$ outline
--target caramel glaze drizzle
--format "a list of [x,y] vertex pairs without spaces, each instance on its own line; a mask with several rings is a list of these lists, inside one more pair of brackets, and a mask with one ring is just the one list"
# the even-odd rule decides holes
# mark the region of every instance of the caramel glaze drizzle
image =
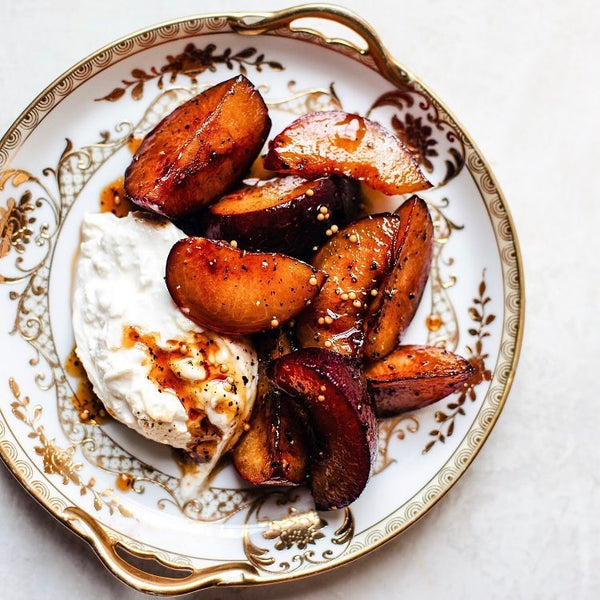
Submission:
[[136,481],[135,476],[127,473],[122,473],[117,476],[115,484],[116,488],[122,492],[126,492],[132,489],[135,482]]
[[364,119],[357,115],[353,114],[349,114],[343,119],[334,124],[335,129],[334,136],[335,144],[348,152],[354,152],[362,142],[367,130]]
[[132,154],[135,154],[141,145],[143,141],[144,138],[139,138],[132,135],[131,135],[128,140],[127,144],[128,148]]
[[125,216],[130,212],[136,210],[136,206],[126,198],[124,190],[124,177],[120,176],[104,188],[101,193],[100,200],[100,206],[101,212],[110,212],[120,218]]
[[[126,198],[124,187],[124,177],[120,176],[112,182],[105,186],[101,193],[100,200],[100,206],[101,212],[110,212],[120,218],[125,216],[130,212],[136,210],[136,206]],[[132,154],[135,154],[144,139],[131,136],[128,141],[127,145]]]
[[[209,362],[207,358],[216,342],[203,334],[194,332],[187,341],[169,340],[161,347],[157,342],[157,335],[152,333],[142,334],[134,326],[125,326],[123,333],[123,346],[128,349],[135,345],[142,346],[148,355],[150,367],[148,378],[155,383],[160,392],[169,390],[177,395],[188,415],[187,427],[190,434],[196,441],[189,449],[202,462],[210,460],[214,455],[216,448],[222,437],[222,432],[208,420],[205,410],[206,399],[205,386],[208,381],[227,380],[227,374],[222,372],[220,365]],[[230,420],[239,414],[240,410],[238,403],[231,400],[224,393],[222,401],[217,403],[212,409],[219,413],[228,414]],[[201,380],[190,380],[182,376],[180,370],[182,361],[188,361],[192,366],[205,369],[205,377]]]
[[85,370],[73,348],[66,360],[65,367],[66,373],[77,380],[77,387],[74,395],[71,396],[71,400],[78,413],[80,421],[91,424],[100,424],[106,421],[107,417],[107,413],[103,405],[94,392]]

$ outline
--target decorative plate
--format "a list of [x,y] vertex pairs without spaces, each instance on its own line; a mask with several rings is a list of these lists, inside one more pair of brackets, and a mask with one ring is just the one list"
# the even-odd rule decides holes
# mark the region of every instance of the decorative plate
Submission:
[[[53,515],[88,541],[113,574],[137,589],[156,594],[180,594],[214,585],[254,584],[287,580],[321,572],[359,557],[397,535],[429,510],[466,470],[488,436],[501,411],[513,378],[523,327],[522,268],[514,229],[505,201],[486,162],[457,121],[427,87],[391,58],[367,24],[342,8],[311,6],[277,12],[202,16],[175,21],[136,33],[105,47],[73,67],[39,95],[0,141],[0,337],[4,354],[0,366],[0,452],[5,463],[26,488]],[[169,449],[145,440],[115,422],[96,420],[80,409],[86,398],[85,382],[73,376],[70,286],[82,215],[100,209],[100,191],[122,173],[131,159],[131,142],[151,129],[164,115],[193,94],[241,71],[261,90],[270,107],[274,133],[306,111],[338,108],[368,116],[394,131],[415,153],[435,188],[422,194],[430,206],[435,224],[435,251],[428,287],[405,341],[443,345],[467,357],[476,370],[465,389],[428,408],[380,422],[379,458],[374,475],[360,498],[346,509],[323,513],[316,512],[305,489],[250,490],[237,476],[232,466],[225,463],[199,498],[184,502],[179,491],[181,472]],[[291,25],[298,17],[315,17],[344,24],[364,40],[365,47]]]

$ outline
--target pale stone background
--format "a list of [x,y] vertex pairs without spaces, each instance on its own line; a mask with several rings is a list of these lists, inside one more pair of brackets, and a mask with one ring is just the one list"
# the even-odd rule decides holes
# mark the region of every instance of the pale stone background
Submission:
[[[600,4],[597,0],[502,0],[484,3],[479,0],[344,1],[372,23],[394,55],[439,94],[468,129],[490,163],[506,195],[515,220],[524,259],[527,303],[525,338],[515,384],[499,422],[473,466],[448,495],[426,517],[382,549],[348,566],[312,579],[267,588],[209,591],[199,595],[204,599],[292,599],[310,597],[319,600],[379,598],[600,599],[600,553],[599,398],[594,386],[598,369],[600,288],[598,225],[600,194],[599,108]],[[55,77],[97,48],[129,32],[168,19],[203,12],[284,8],[288,1],[169,1],[107,0],[80,3],[66,0],[0,0],[0,132],[4,132],[27,104]],[[0,597],[7,600],[142,598],[109,575],[84,543],[62,528],[23,492],[7,470],[0,467]]]

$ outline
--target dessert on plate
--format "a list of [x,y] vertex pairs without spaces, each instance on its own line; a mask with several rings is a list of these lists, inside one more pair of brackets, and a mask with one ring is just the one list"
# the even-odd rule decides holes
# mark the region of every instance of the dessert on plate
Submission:
[[208,474],[223,453],[228,450],[240,435],[252,409],[257,387],[257,356],[249,340],[228,337],[203,329],[188,319],[174,304],[164,283],[164,265],[170,249],[184,234],[167,219],[146,213],[134,213],[120,219],[109,213],[87,214],[82,223],[82,240],[76,267],[72,307],[76,350],[95,392],[110,415],[151,440],[188,450],[198,456],[200,478]]
[[[401,344],[404,333],[415,315],[428,278],[433,246],[433,227],[426,201],[415,194],[431,187],[411,153],[399,139],[375,121],[342,111],[316,112],[302,116],[269,141],[264,166],[272,176],[266,180],[244,179],[266,142],[271,126],[268,110],[257,89],[242,75],[213,86],[172,111],[146,136],[125,173],[125,194],[140,210],[120,219],[107,213],[85,216],[73,295],[73,321],[78,355],[96,392],[110,414],[149,439],[188,451],[198,475],[186,488],[193,496],[222,455],[230,449],[237,473],[252,485],[308,485],[319,510],[331,510],[351,504],[367,485],[377,454],[377,418],[420,408],[451,394],[469,379],[473,369],[466,360],[441,348]],[[359,182],[399,200],[395,212],[365,215]]]

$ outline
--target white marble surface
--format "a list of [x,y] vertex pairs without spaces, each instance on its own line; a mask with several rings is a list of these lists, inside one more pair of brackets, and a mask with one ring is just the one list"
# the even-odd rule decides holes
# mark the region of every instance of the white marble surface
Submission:
[[[553,598],[588,599],[600,597],[600,454],[598,442],[599,402],[594,386],[599,352],[600,246],[596,220],[600,218],[598,119],[600,5],[596,0],[565,2],[542,0],[486,2],[475,0],[364,3],[356,0],[341,2],[359,12],[374,25],[391,51],[439,94],[469,130],[491,164],[505,192],[519,233],[525,268],[527,315],[523,350],[512,393],[493,434],[466,475],[426,517],[382,549],[350,565],[312,579],[261,589],[211,590],[198,595],[207,599],[310,598],[320,599],[397,598]],[[178,16],[210,11],[283,8],[288,1],[192,1],[164,2],[109,0],[76,3],[65,0],[0,0],[0,129],[3,133],[38,92],[69,66],[102,45],[133,30]],[[6,600],[142,598],[109,575],[84,543],[62,528],[23,492],[7,470],[0,467],[0,596]]]

